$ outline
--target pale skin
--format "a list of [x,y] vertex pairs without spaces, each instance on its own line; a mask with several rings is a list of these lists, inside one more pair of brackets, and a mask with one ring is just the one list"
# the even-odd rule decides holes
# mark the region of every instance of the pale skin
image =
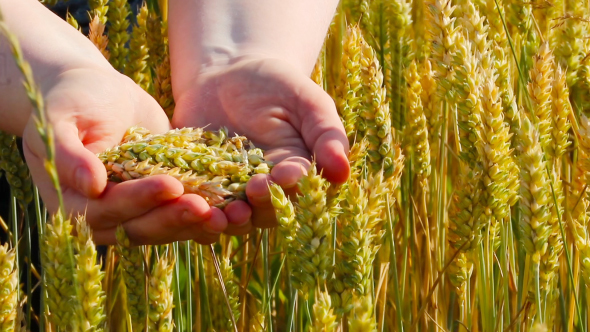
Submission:
[[[114,70],[95,47],[78,32],[34,0],[0,0],[7,24],[17,36],[46,98],[47,111],[56,136],[57,164],[67,209],[75,213],[86,213],[97,243],[113,244],[115,227],[121,223],[135,244],[154,244],[191,239],[204,243],[215,242],[221,232],[234,235],[245,234],[254,226],[269,227],[275,222],[268,189],[268,182],[275,182],[294,193],[297,181],[309,165],[313,153],[327,180],[343,183],[350,173],[346,157],[348,143],[331,98],[308,78],[337,3],[333,0],[274,1],[270,0],[170,0],[169,30],[173,91],[177,105],[172,123],[174,127],[203,126],[224,126],[247,137],[267,151],[266,157],[277,163],[270,175],[257,175],[249,182],[246,190],[248,202],[233,202],[222,211],[208,206],[204,199],[196,195],[183,195],[182,184],[165,175],[118,184],[108,183],[105,169],[95,154],[118,143],[127,128],[134,125],[141,125],[156,133],[166,132],[171,127],[163,111],[153,99],[130,80]],[[31,107],[20,85],[20,75],[12,61],[5,61],[7,67],[0,81],[0,120],[0,129],[23,137],[25,155],[35,181],[49,207],[55,209],[56,199],[43,165],[44,148],[30,118]],[[0,54],[11,60],[6,43],[1,42]]]

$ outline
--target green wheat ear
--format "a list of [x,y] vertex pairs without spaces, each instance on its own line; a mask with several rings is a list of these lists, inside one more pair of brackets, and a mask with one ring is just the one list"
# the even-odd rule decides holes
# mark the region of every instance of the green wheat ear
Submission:
[[0,331],[14,331],[15,327],[15,324],[20,323],[17,319],[18,299],[18,292],[19,282],[18,269],[16,265],[16,255],[14,249],[9,250],[7,244],[0,246],[0,306],[2,309],[0,312]]
[[127,303],[127,311],[131,318],[133,330],[141,331],[145,326],[148,307],[146,299],[146,275],[144,269],[144,262],[143,251],[140,246],[133,246],[123,227],[119,226],[116,231],[117,245],[117,251],[120,261],[121,272],[125,286]]
[[0,170],[3,170],[7,180],[11,188],[13,194],[18,200],[22,207],[28,206],[33,201],[33,185],[29,170],[21,155],[17,145],[16,136],[5,133],[0,130]]
[[168,332],[173,331],[174,325],[172,315],[173,304],[172,281],[175,262],[173,258],[163,257],[159,257],[154,265],[149,279],[148,292],[149,311],[148,316],[149,321],[148,326],[148,331]]
[[106,294],[103,290],[102,281],[104,278],[105,274],[101,269],[101,265],[97,258],[97,253],[95,245],[92,239],[92,232],[83,215],[76,218],[76,227],[77,235],[74,239],[74,244],[77,254],[75,255],[76,265],[74,276],[78,290],[77,296],[78,296],[79,305],[76,309],[76,319],[79,329],[86,331],[92,329],[97,332],[103,332],[106,318],[105,309]]
[[268,174],[273,166],[271,162],[264,160],[262,150],[254,147],[244,136],[229,137],[226,128],[215,132],[197,128],[189,128],[175,129],[161,135],[152,135],[144,128],[130,128],[120,144],[99,154],[99,157],[105,165],[110,180],[119,182],[161,174],[166,174],[175,178],[184,185],[185,193],[192,193],[200,195],[211,205],[223,207],[235,199],[246,200],[245,190],[247,182],[256,174]]

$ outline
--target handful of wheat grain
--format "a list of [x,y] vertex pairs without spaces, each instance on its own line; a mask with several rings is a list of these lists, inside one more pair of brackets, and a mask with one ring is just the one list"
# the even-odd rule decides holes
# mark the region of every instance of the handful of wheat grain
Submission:
[[246,184],[253,175],[269,173],[272,163],[263,159],[263,151],[256,147],[243,136],[228,137],[226,128],[213,132],[198,128],[190,128],[174,129],[164,134],[152,135],[147,129],[136,127],[129,129],[120,144],[99,154],[108,172],[109,180],[119,182],[161,174],[166,174],[174,177],[184,184],[185,193],[195,193],[205,198],[210,205],[221,207],[236,199],[246,199],[245,192]]

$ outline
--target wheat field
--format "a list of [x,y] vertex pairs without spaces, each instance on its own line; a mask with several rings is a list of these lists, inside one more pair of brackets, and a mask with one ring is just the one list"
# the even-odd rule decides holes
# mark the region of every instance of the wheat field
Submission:
[[[18,148],[18,138],[0,132],[0,171],[10,186],[10,215],[0,223],[8,242],[0,247],[0,331],[478,331],[588,331],[590,312],[590,71],[590,3],[580,0],[341,0],[311,78],[333,97],[350,143],[351,178],[340,187],[325,181],[315,163],[299,183],[299,195],[290,199],[277,184],[269,188],[279,225],[238,237],[222,236],[218,243],[208,246],[189,241],[153,246],[134,246],[120,226],[116,245],[97,249],[84,216],[66,216],[62,207],[54,216],[46,212]],[[186,191],[205,196],[212,205],[223,207],[227,198],[244,199],[243,190],[251,175],[271,170],[261,149],[247,146],[247,132],[238,137],[219,128],[180,129],[156,136],[140,128],[131,128],[118,146],[99,155],[112,180],[121,181],[158,174],[171,174],[184,184]],[[151,94],[171,118],[174,111],[168,51],[166,0],[151,0],[139,8],[131,8],[126,0],[90,0],[89,38],[113,66]],[[0,20],[0,30],[10,42],[36,116],[37,129],[47,147],[47,171],[56,177],[52,134],[44,112],[43,97],[10,29]],[[82,31],[72,15],[66,21]]]

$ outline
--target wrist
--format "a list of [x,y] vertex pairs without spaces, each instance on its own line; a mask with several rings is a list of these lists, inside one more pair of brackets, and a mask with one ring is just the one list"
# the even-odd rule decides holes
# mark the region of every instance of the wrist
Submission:
[[308,76],[312,71],[337,4],[337,0],[196,0],[189,1],[179,0],[170,0],[169,11],[169,35],[173,86],[177,89],[194,81],[195,77],[214,68],[226,66],[249,57],[268,58],[286,62],[303,74]]

